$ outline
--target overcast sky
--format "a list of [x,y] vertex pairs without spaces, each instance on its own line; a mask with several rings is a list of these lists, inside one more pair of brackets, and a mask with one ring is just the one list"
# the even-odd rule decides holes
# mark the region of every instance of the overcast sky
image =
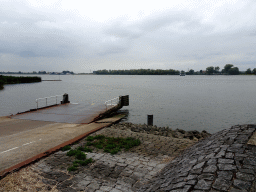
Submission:
[[104,0],[100,1],[52,0],[0,0],[0,71],[57,71],[68,70],[76,72],[88,72],[100,69],[168,69],[185,70],[192,69],[196,71],[201,69],[205,70],[207,66],[218,66],[222,69],[224,65],[229,63],[233,64],[242,71],[248,68],[256,68],[256,0],[206,0],[152,1],[120,1]]

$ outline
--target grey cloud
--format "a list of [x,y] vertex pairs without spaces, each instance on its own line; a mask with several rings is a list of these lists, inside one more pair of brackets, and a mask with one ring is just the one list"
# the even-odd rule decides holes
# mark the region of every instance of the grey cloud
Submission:
[[36,54],[34,52],[30,51],[22,51],[18,54],[22,57],[36,57]]
[[[110,41],[105,46],[105,50],[99,54],[104,56],[108,54],[128,52],[133,46],[133,42],[138,41],[142,41],[147,36],[153,35],[153,41],[158,41],[160,46],[164,46],[169,40],[170,33],[180,36],[183,34],[177,34],[177,31],[173,31],[169,29],[165,29],[165,27],[179,26],[176,30],[180,30],[180,33],[185,30],[190,33],[201,31],[202,32],[207,32],[211,30],[213,26],[202,24],[199,19],[194,16],[191,12],[183,12],[173,13],[169,11],[165,12],[160,14],[155,14],[140,21],[134,22],[136,23],[131,23],[124,19],[120,19],[113,23],[109,26],[104,29],[103,32],[106,36],[107,39],[115,38],[116,40],[114,44]],[[163,34],[163,36],[160,35]]]

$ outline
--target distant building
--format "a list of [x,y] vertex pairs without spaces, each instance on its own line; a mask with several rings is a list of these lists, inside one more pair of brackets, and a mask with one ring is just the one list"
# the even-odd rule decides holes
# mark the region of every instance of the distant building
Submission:
[[61,73],[67,75],[70,74],[74,74],[74,72],[72,71],[64,71]]
[[38,74],[46,74],[46,71],[39,71]]

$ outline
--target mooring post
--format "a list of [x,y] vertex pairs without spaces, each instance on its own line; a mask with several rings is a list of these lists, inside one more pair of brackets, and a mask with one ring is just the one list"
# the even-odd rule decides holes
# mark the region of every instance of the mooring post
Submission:
[[65,93],[63,96],[63,101],[62,99],[61,104],[70,103],[68,96],[69,95]]
[[121,103],[121,107],[125,106],[129,106],[129,95],[124,95],[126,96],[119,96],[119,103]]
[[147,115],[147,124],[153,126],[153,115]]

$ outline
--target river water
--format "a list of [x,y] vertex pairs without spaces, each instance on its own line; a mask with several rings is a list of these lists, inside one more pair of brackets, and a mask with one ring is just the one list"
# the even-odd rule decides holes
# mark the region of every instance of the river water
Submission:
[[[8,85],[5,85],[5,89],[0,92],[0,116],[14,114],[31,109],[36,107],[35,99],[39,98],[68,93],[71,102],[76,103],[103,103],[107,100],[111,99],[120,95],[129,95],[130,99],[130,106],[122,108],[129,113],[126,121],[139,124],[147,123],[147,114],[154,114],[154,125],[161,126],[168,126],[173,129],[179,128],[186,130],[204,130],[213,133],[237,124],[242,124],[255,123],[256,107],[256,76],[186,76],[184,77],[167,75],[161,76],[139,76],[97,75],[41,75],[42,80],[53,79],[60,79],[63,81],[44,81],[40,83]],[[39,103],[41,106],[45,103]],[[51,102],[55,102],[54,98]]]

